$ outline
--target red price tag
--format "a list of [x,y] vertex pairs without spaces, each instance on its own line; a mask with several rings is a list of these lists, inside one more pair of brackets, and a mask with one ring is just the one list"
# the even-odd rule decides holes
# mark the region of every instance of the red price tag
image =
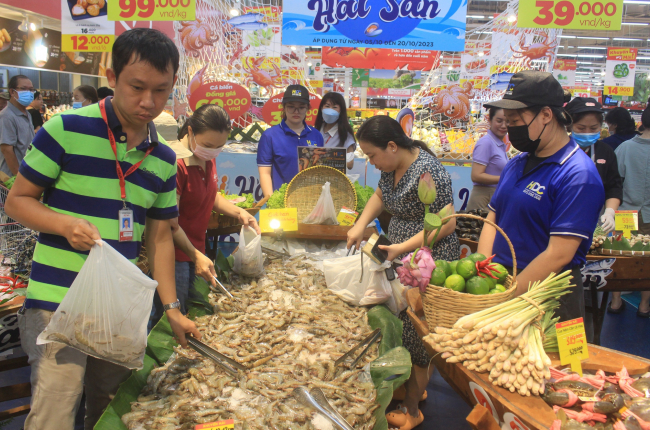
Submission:
[[204,84],[192,91],[189,102],[190,107],[193,111],[206,104],[215,104],[224,108],[228,113],[231,120],[238,118],[244,114],[249,110],[251,103],[251,98],[250,94],[246,88],[240,85],[231,82],[221,81],[216,82],[211,82]]

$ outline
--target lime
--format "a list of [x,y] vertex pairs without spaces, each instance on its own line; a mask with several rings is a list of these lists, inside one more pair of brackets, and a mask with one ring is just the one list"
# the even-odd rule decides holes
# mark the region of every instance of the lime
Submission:
[[478,253],[474,253],[472,254],[471,254],[466,258],[470,259],[475,262],[479,262],[485,260],[486,258],[486,256],[482,254]]
[[471,294],[480,295],[488,294],[490,290],[488,282],[485,279],[478,276],[474,276],[467,280],[466,287],[466,292]]
[[487,282],[490,289],[490,290],[494,289],[497,283],[497,279],[492,278],[483,273],[477,275]]
[[495,290],[497,290],[501,292],[505,292],[506,290],[506,288],[501,284],[496,284]]
[[[449,262],[448,262],[444,260],[436,260],[435,262],[436,268],[441,268],[446,274],[446,276],[453,274],[452,270],[450,266]],[[437,285],[439,284],[434,284]]]
[[456,273],[460,275],[466,280],[472,277],[477,275],[476,263],[468,258],[466,258],[459,261],[456,267]]
[[458,292],[465,292],[465,279],[461,276],[457,274],[451,274],[445,281],[445,287]]
[[444,286],[447,275],[444,269],[440,267],[436,267],[433,271],[431,276],[430,283],[437,286]]
[[502,292],[502,291],[499,290],[495,288],[496,289],[490,290],[488,294],[498,294]]
[[497,277],[500,284],[501,283],[502,284],[508,276],[508,272],[504,266],[498,263],[494,263],[493,266],[492,271],[493,275]]
[[449,263],[450,268],[451,266],[452,274],[457,274],[456,268],[459,261],[460,260],[455,260]]

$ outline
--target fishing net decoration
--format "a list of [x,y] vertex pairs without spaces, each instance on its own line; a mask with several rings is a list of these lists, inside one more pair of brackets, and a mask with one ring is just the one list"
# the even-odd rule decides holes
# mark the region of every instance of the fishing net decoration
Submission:
[[[173,115],[179,121],[192,114],[188,100],[192,92],[206,82],[225,81],[242,85],[250,90],[253,102],[249,111],[233,122],[233,127],[244,128],[256,121],[262,121],[262,105],[267,98],[283,92],[285,87],[292,84],[303,84],[310,92],[316,93],[305,78],[306,57],[304,47],[290,47],[281,45],[281,33],[282,29],[280,0],[250,0],[245,3],[233,0],[196,0],[196,21],[180,21],[174,23],[175,42],[180,52],[180,64],[177,81],[173,94]],[[238,11],[235,16],[230,11]]]
[[424,141],[438,154],[444,154],[444,158],[465,159],[472,153],[475,143],[489,128],[487,122],[475,119],[471,114],[472,110],[477,111],[483,103],[502,98],[511,76],[519,71],[531,69],[551,72],[556,58],[562,30],[550,29],[517,28],[518,1],[514,0],[509,3],[506,10],[488,22],[465,33],[465,52],[442,52],[439,64],[431,70],[418,92],[412,97],[409,107],[415,111],[419,105],[428,109],[417,111],[412,137]]

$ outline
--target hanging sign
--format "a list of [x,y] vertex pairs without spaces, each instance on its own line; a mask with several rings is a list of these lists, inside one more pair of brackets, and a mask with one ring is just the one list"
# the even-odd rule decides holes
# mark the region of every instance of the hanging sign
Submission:
[[637,48],[616,48],[608,47],[607,52],[606,71],[603,95],[632,96],[634,91],[636,64]]
[[[65,52],[111,52],[115,37],[115,24],[107,19],[107,0],[95,0],[79,2],[75,0],[61,0],[61,49]],[[110,3],[118,3],[114,0]]]
[[580,318],[563,322],[556,324],[556,330],[561,365],[570,364],[573,371],[582,376],[582,372],[581,361],[589,358],[586,335],[584,327],[583,318]]
[[323,47],[323,64],[330,67],[363,68],[413,70],[430,70],[436,68],[439,63],[440,52],[436,51],[417,49],[395,49],[361,48]]
[[[282,104],[283,94],[279,94],[269,99],[264,105],[262,109],[262,117],[267,124],[271,126],[279,124],[282,119]],[[305,121],[307,125],[314,126],[321,100],[319,96],[310,93],[310,105]]]
[[520,0],[517,26],[521,28],[549,28],[610,31],[617,31],[621,29],[623,6],[623,0],[607,0],[599,1],[575,0]]
[[110,0],[108,10],[108,19],[112,21],[195,21],[196,0]]
[[459,51],[464,51],[467,2],[452,0],[403,0],[399,3],[394,0],[285,0],[283,4],[283,25],[282,44],[289,45],[384,48]]
[[247,89],[240,85],[224,81],[205,83],[192,92],[189,101],[190,109],[194,111],[205,104],[215,104],[225,109],[229,115],[231,120],[235,119],[246,113],[249,109],[251,104],[251,96]]
[[553,75],[563,87],[574,87],[577,67],[577,61],[570,59],[556,59],[553,69]]

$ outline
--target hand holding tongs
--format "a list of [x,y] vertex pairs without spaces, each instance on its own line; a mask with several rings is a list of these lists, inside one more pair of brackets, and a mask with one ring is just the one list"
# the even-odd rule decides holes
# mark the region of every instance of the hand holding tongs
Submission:
[[237,376],[239,370],[246,371],[248,369],[239,363],[225,356],[209,346],[190,336],[186,336],[187,342],[190,347],[205,357],[212,360],[234,376]]
[[234,297],[226,288],[217,278],[217,277],[213,275],[213,277],[216,282],[216,283],[222,291],[223,292],[232,299],[234,299]]
[[334,362],[336,367],[344,363],[355,352],[361,347],[366,346],[363,350],[356,358],[349,367],[351,369],[355,367],[360,360],[368,351],[372,345],[378,340],[381,335],[381,332],[379,328],[373,331],[373,332],[340,358]]
[[355,256],[356,250],[356,243],[355,245],[351,245],[353,246],[349,248],[346,256],[349,256],[351,251],[353,256],[354,254]]

